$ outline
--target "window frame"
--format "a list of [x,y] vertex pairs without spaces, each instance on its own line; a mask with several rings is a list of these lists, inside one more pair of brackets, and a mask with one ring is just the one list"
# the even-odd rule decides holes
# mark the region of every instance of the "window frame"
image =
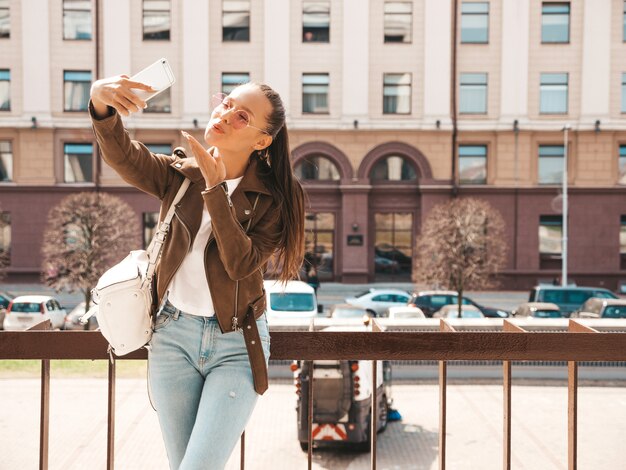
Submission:
[[[565,115],[569,114],[569,72],[540,72],[540,79],[539,83],[540,87],[539,94],[539,115]],[[555,76],[560,75],[564,75],[566,79],[565,84],[565,111],[556,111],[552,112],[544,111],[542,109],[544,87],[556,87],[563,86],[563,83],[544,83],[544,79],[546,79],[548,75]]]
[[[413,75],[411,72],[393,72],[389,73],[383,73],[383,78],[382,115],[400,115],[407,116],[412,114],[412,89],[413,81],[412,83]],[[398,90],[404,88],[408,88],[408,112],[389,112],[385,110],[385,89],[388,87],[394,87]],[[385,83],[388,76],[408,76],[409,80],[408,84],[390,83]],[[396,97],[403,96],[400,94],[394,96]],[[405,79],[403,77],[399,80]]]
[[[370,167],[367,177],[372,185],[399,185],[397,184],[412,185],[418,183],[419,179],[419,170],[412,159],[401,153],[392,152],[384,155],[377,159]],[[374,178],[372,175],[377,166],[393,157],[400,158],[403,162],[403,166],[408,164],[415,176],[414,178],[406,179],[389,179],[388,173],[386,179],[380,178]],[[402,172],[402,166],[401,168],[401,174]]]
[[[461,72],[459,75],[459,90],[458,109],[459,115],[481,115],[485,116],[488,115],[489,107],[489,74],[486,72]],[[484,111],[463,111],[461,108],[463,88],[464,84],[467,87],[471,87],[484,86]],[[464,75],[466,80],[468,80],[469,76],[478,76],[483,74],[485,78],[485,83],[467,82],[463,83]]]
[[[66,83],[89,83],[89,89],[93,81],[93,74],[91,70],[67,70],[63,69],[63,112],[68,113],[84,113],[88,112],[88,107],[89,99],[85,104],[85,109],[66,109]],[[87,73],[91,76],[89,81],[83,80],[66,80],[66,73]]]
[[[457,146],[457,162],[458,180],[460,185],[466,186],[483,186],[488,184],[488,165],[489,145],[485,143],[472,143],[468,142],[466,143],[459,143]],[[469,181],[465,181],[461,179],[461,158],[466,157],[478,158],[483,157],[484,159],[484,172],[485,174],[484,181],[478,182]],[[461,148],[469,148],[471,147],[480,147],[484,148],[484,157],[481,155],[461,155]]]
[[[11,158],[10,170],[6,172],[11,174],[9,174],[9,179],[4,180],[0,178],[0,184],[7,183],[14,183],[14,160],[13,143],[13,139],[0,139],[0,144],[4,142],[8,143],[9,151],[5,153],[9,154]],[[0,160],[1,162],[1,157],[5,152],[2,151],[2,147],[0,145]]]
[[[383,6],[383,44],[413,44],[413,22],[414,16],[413,1],[391,0],[385,0]],[[389,17],[401,17],[407,16],[410,18],[409,25],[409,41],[397,41],[387,40],[388,35],[386,33],[387,21]],[[410,12],[387,12],[385,7],[389,4],[406,4],[411,6]]]
[[[561,1],[557,2],[549,1],[543,1],[541,4],[541,44],[548,44],[552,45],[557,44],[570,44],[571,40],[571,2],[565,2]],[[544,15],[563,15],[566,13],[560,12],[545,12],[544,8],[548,6],[568,6],[567,17],[567,41],[548,41],[544,40]]]
[[[221,92],[228,95],[233,89],[242,84],[250,81],[251,77],[250,72],[221,72]],[[225,84],[225,80],[224,80],[226,76],[235,76],[237,75],[242,76],[247,76],[247,81],[241,81]],[[228,89],[224,86],[231,86],[230,91],[225,91]]]
[[[618,182],[617,184],[621,186],[626,185],[626,143],[618,143],[618,157],[617,161],[618,167]],[[621,173],[623,169],[623,174]],[[622,181],[623,178],[623,183]]]
[[[63,155],[62,176],[63,184],[70,185],[95,185],[95,180],[96,164],[94,151],[95,147],[92,142],[63,141],[62,144]],[[79,146],[91,146],[91,171],[90,180],[86,181],[66,181],[66,171],[67,155],[90,155],[86,152],[67,152],[67,147],[72,145]]]
[[[303,115],[330,115],[330,73],[324,72],[303,72],[301,77],[302,89],[302,111],[301,109]],[[307,85],[326,86],[326,93],[327,111],[305,111],[304,107],[305,101],[305,86]],[[314,77],[312,76],[323,77],[327,77],[327,83],[323,84],[305,83],[305,77]]]
[[[304,174],[297,177],[302,183],[309,184],[321,183],[324,184],[339,184],[342,178],[341,172],[338,163],[331,157],[319,152],[313,152],[306,155],[299,159],[294,166],[294,174],[302,172],[301,168],[305,165],[315,166],[317,175],[318,177],[320,167],[319,162],[320,159],[327,160],[337,174],[337,179],[306,178]],[[313,163],[311,159],[318,159],[318,163]]]
[[[5,36],[0,34],[0,40],[5,39],[10,39],[11,37],[11,29],[10,0],[0,0],[0,18],[4,17],[3,16],[1,12],[6,11],[6,16],[8,19],[8,32]],[[2,6],[5,5],[7,6]]]
[[[460,14],[461,12],[460,30],[459,39],[461,44],[489,44],[490,38],[490,3],[483,1],[479,2],[475,1],[464,1],[461,3]],[[487,16],[486,39],[483,41],[475,41],[463,40],[463,20],[464,16],[466,17],[471,16]],[[471,4],[482,4],[487,6],[487,12],[463,12],[463,6]]]
[[[11,70],[9,69],[0,69],[0,82],[7,82],[8,84],[8,108],[0,108],[0,113],[3,112],[11,112],[12,103],[11,94]],[[4,78],[4,73],[6,73],[8,78]]]
[[171,0],[160,0],[163,1],[168,1],[169,5],[168,12],[169,27],[167,31],[167,38],[151,37],[146,37],[145,21],[146,17],[146,11],[151,12],[164,12],[165,10],[146,9],[145,5],[147,1],[153,1],[151,0],[142,0],[142,41],[171,41],[172,29],[172,7]]
[[[61,0],[62,4],[62,29],[63,41],[92,41],[94,36],[94,19],[92,1],[85,1],[85,3],[89,3],[89,9],[71,8],[66,7],[66,4],[70,4],[74,3],[70,0]],[[65,24],[67,11],[82,12],[88,11],[90,19],[90,38],[72,38],[66,37]]]
[[[311,40],[309,41],[305,40],[305,35],[307,31],[305,31],[305,3],[313,3],[314,0],[302,0],[302,14],[301,18],[302,28],[302,35],[301,40],[302,44],[329,44],[331,41],[331,14],[332,6],[330,0],[324,0],[328,6],[328,19],[327,36],[327,40]],[[323,12],[319,15],[324,14]]]
[[[227,3],[231,1],[237,1],[235,0],[221,0],[221,15],[222,43],[250,43],[252,38],[251,37],[251,27],[252,17],[251,13],[252,7],[251,0],[240,0],[248,2],[248,10],[227,10],[224,8]],[[225,14],[230,13],[245,13],[246,11],[248,14],[248,35],[247,39],[225,39],[225,28],[224,22]]]
[[[561,170],[560,181],[556,182],[548,181],[541,182],[541,167],[540,162],[542,157],[546,159],[551,158],[556,158],[565,159],[565,149],[563,144],[553,144],[543,143],[538,145],[537,154],[537,184],[543,186],[547,186],[562,185],[563,176],[563,172]],[[541,153],[542,147],[546,150],[549,148],[557,148],[557,147],[561,149],[562,152],[560,156],[547,154],[543,155]],[[562,159],[561,161],[561,169],[562,167]]]
[[[540,257],[545,258],[549,258],[553,259],[558,258],[562,258],[563,251],[562,253],[563,245],[562,247],[563,225],[563,219],[562,215],[539,215],[538,232],[538,250]],[[560,227],[560,237],[559,252],[541,252],[541,227],[548,227],[550,226],[556,226]]]

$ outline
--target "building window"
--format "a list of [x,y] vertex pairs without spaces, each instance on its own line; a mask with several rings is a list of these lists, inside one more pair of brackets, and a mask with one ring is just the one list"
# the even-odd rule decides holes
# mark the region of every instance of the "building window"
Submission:
[[478,44],[488,43],[489,39],[489,3],[485,2],[463,2],[461,8],[461,43],[480,43]]
[[246,83],[250,81],[250,73],[222,73],[222,93],[226,94],[230,94],[233,89],[242,84]]
[[156,232],[158,228],[159,216],[159,212],[144,212],[142,217],[143,233],[143,249],[147,249]]
[[562,184],[563,170],[564,147],[561,145],[539,145],[538,183],[543,184]]
[[87,71],[64,71],[64,111],[87,111],[90,94],[91,80],[91,72]]
[[538,234],[539,238],[539,252],[541,261],[540,268],[556,268],[559,266],[549,264],[549,259],[560,259],[562,252],[562,215],[542,215],[540,218]]
[[158,154],[168,155],[172,155],[172,145],[170,144],[148,144],[150,143],[144,145],[153,153]]
[[6,267],[10,266],[11,252],[11,216],[10,212],[0,212],[0,266],[4,266]]
[[413,181],[417,179],[417,174],[415,168],[406,158],[399,156],[389,156],[378,161],[373,167],[370,173],[371,180],[376,181]]
[[0,0],[0,38],[10,38],[10,15],[9,0]]
[[386,1],[384,5],[384,42],[387,43],[397,42],[402,43],[411,43],[412,39],[412,2],[392,1]]
[[540,114],[566,114],[568,111],[568,73],[541,73],[540,96]]
[[223,41],[237,41],[250,42],[250,0],[223,0],[222,25],[223,37]]
[[403,73],[401,74],[384,74],[383,95],[383,114],[410,114],[411,110],[411,73]]
[[487,114],[487,73],[462,73],[460,77],[460,88],[459,111],[462,114]]
[[0,182],[5,182],[13,180],[13,162],[12,145],[10,141],[0,141]]
[[335,214],[330,212],[318,212],[320,213],[307,212],[305,216],[305,261],[303,267],[308,270],[311,267],[315,267],[320,281],[333,281],[333,276],[334,256],[335,252],[334,248]]
[[303,42],[329,42],[330,16],[330,0],[303,0],[303,13],[302,22],[303,26],[302,30],[303,38]]
[[626,73],[622,73],[621,97],[621,111],[622,113],[626,113]]
[[413,214],[405,212],[392,212],[390,213],[375,213],[375,246],[374,259],[375,277],[376,281],[391,280],[410,280],[413,254]]
[[147,103],[147,108],[144,109],[143,113],[171,113],[171,88],[169,88],[150,99]]
[[487,146],[483,145],[459,145],[459,180],[461,184],[486,184],[487,168]]
[[294,171],[299,180],[332,181],[336,181],[340,180],[340,174],[335,164],[329,159],[320,155],[310,155],[300,160],[295,168]]
[[93,148],[92,144],[78,144],[68,143],[64,145],[64,181],[67,183],[84,183],[93,181]]
[[63,0],[63,11],[64,39],[69,40],[90,40],[92,36],[91,0]]
[[170,40],[170,35],[171,23],[170,0],[143,0],[143,40]]
[[10,71],[5,69],[0,69],[0,111],[10,111],[11,107],[10,90]]
[[302,78],[303,86],[303,113],[314,113],[323,114],[329,112],[328,100],[329,80],[329,74],[315,74],[305,73]]
[[542,6],[542,43],[569,43],[569,38],[570,8],[570,3],[559,3],[545,2]]
[[626,185],[626,145],[620,145],[619,150],[618,167],[619,165],[619,178],[618,183],[622,185]]

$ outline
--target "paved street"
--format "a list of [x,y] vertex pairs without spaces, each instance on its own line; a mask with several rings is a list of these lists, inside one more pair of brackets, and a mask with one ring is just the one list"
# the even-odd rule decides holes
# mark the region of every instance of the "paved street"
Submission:
[[[50,470],[104,469],[106,444],[106,381],[102,379],[53,379],[51,385],[50,442]],[[502,390],[497,385],[450,385],[448,391],[448,468],[452,470],[486,470],[502,468]],[[516,470],[555,470],[567,468],[567,391],[565,387],[517,385],[513,390],[513,453],[512,468]],[[391,423],[386,431],[379,435],[378,469],[413,469],[436,470],[438,466],[438,390],[436,385],[396,385],[394,389],[395,405],[403,417],[403,421]],[[271,383],[269,390],[260,400],[247,429],[246,460],[248,469],[306,469],[306,454],[299,449],[296,437],[295,396],[293,385],[282,383]],[[615,470],[624,468],[626,452],[622,437],[626,434],[626,389],[613,387],[581,387],[579,399],[579,470]],[[156,415],[148,403],[145,379],[119,379],[117,385],[116,468],[127,470],[167,470],[167,464]],[[37,469],[38,458],[39,380],[35,379],[1,379],[0,384],[0,456],[0,470]],[[314,469],[353,470],[369,468],[369,453],[314,450]],[[227,468],[231,470],[239,469],[237,448]]]

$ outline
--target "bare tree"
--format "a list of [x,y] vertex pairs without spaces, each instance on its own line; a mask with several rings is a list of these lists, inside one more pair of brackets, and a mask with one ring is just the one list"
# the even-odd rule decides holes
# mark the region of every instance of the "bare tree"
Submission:
[[507,248],[504,238],[504,222],[499,212],[486,201],[472,198],[455,199],[435,206],[428,215],[416,244],[417,257],[414,269],[414,280],[440,288],[452,289],[458,292],[458,308],[460,317],[463,292],[470,289],[485,289],[497,286],[496,275],[504,265]]
[[105,271],[126,256],[130,250],[140,248],[140,229],[136,214],[132,208],[118,197],[100,193],[78,193],[65,198],[49,212],[42,250],[43,255],[42,278],[44,283],[58,291],[63,290],[70,292],[79,290],[84,294],[86,309],[90,308],[91,290]]

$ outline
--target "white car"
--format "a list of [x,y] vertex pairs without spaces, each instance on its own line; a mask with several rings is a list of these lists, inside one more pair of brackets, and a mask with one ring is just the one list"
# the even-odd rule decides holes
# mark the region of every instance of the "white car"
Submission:
[[382,316],[389,307],[407,305],[410,295],[405,291],[397,289],[382,289],[370,288],[370,289],[355,296],[346,298],[344,302],[365,308],[371,316]]
[[425,314],[421,309],[417,307],[405,306],[395,306],[387,309],[386,313],[386,317],[390,319],[407,319],[422,318],[426,318]]
[[10,331],[25,330],[45,320],[50,320],[52,329],[63,329],[65,320],[66,312],[55,298],[50,296],[36,295],[26,295],[16,297],[11,301],[5,317],[4,325],[4,329]]
[[271,280],[264,280],[264,286],[266,293],[266,313],[268,322],[279,319],[304,319],[316,317],[318,312],[317,301],[314,289],[307,283],[300,281],[287,281],[287,283]]

